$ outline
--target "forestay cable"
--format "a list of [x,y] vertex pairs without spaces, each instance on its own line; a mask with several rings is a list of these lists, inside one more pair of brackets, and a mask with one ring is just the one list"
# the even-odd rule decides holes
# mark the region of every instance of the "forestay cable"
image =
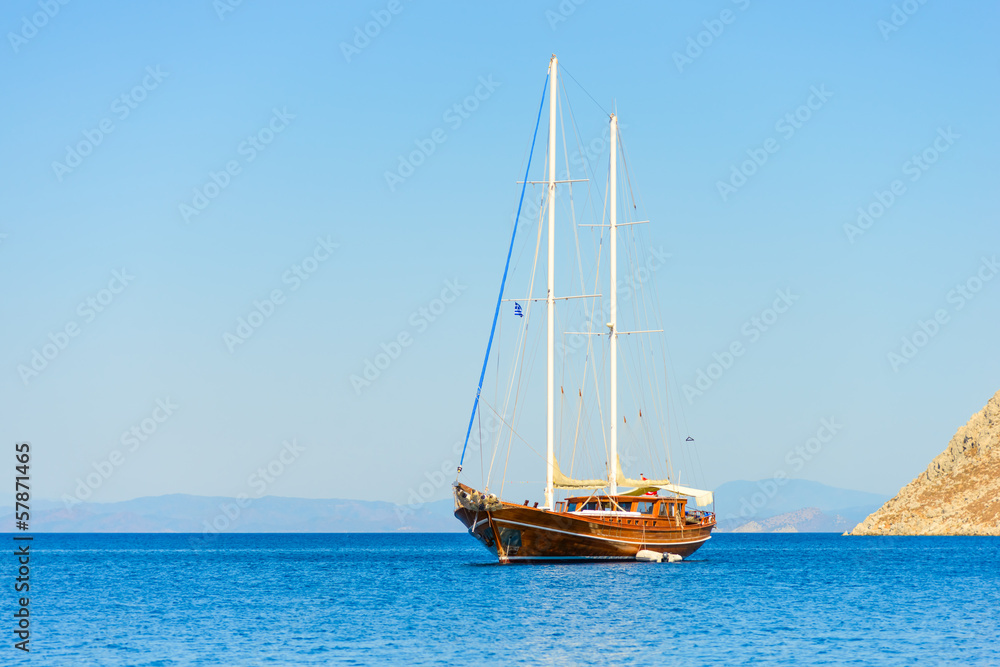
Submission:
[[523,184],[513,228],[511,241],[508,252],[494,316],[483,366],[479,380],[473,408],[457,472],[461,472],[469,438],[478,408],[483,383],[499,314],[517,229],[519,219],[528,178],[532,156],[545,98],[545,92],[549,76],[547,74],[543,88],[543,93],[536,121],[536,127],[534,132]]

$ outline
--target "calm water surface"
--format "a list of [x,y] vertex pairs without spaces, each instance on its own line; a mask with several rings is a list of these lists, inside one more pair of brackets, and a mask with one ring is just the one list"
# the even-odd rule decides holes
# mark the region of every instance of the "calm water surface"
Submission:
[[[223,535],[209,547],[196,546],[184,535],[36,535],[32,563],[32,650],[29,660],[6,644],[0,664],[71,665],[323,665],[327,664],[556,665],[911,664],[1000,665],[1000,538],[847,538],[834,535],[717,535],[688,561],[676,564],[633,563],[499,566],[467,535],[337,535]],[[2,606],[12,612],[13,594],[6,584]],[[5,613],[4,637],[11,636],[11,613]]]

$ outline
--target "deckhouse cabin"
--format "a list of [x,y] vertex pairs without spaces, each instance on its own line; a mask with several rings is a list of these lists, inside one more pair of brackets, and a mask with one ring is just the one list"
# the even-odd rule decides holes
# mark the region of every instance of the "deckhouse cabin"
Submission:
[[687,499],[679,497],[641,496],[591,496],[570,497],[556,503],[555,511],[559,513],[568,513],[585,516],[608,523],[617,525],[655,528],[666,528],[671,526],[700,525],[706,520],[709,513],[700,511],[692,511],[689,515],[686,509]]

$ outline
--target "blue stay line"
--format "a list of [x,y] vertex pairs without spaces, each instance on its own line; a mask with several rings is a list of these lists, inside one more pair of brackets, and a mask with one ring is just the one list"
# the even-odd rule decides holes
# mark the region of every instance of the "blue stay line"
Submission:
[[500,309],[513,248],[527,183],[530,166],[545,99],[545,96],[549,78],[547,74],[538,114],[527,165],[510,244],[491,329],[485,357],[478,385],[474,403],[458,469],[460,474],[472,428],[477,411],[484,379],[487,368],[498,317]]

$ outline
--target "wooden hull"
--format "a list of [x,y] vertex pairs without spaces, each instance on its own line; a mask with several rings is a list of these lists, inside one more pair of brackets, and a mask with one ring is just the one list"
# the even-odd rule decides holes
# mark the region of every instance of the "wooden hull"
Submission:
[[715,524],[714,518],[694,525],[677,525],[677,521],[659,520],[649,517],[631,521],[634,525],[626,525],[629,518],[549,511],[507,503],[492,511],[474,511],[456,503],[455,515],[467,528],[471,534],[502,562],[531,562],[587,560],[635,560],[636,554],[643,549],[674,554],[687,558],[709,539]]

